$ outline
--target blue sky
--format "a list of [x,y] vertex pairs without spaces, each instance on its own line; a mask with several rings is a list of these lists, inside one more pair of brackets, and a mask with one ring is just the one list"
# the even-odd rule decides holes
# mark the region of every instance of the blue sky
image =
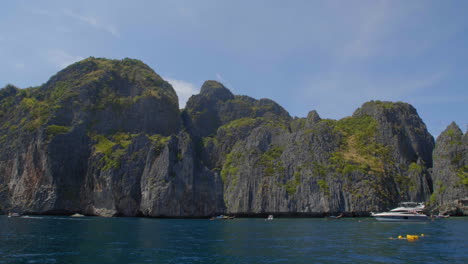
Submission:
[[375,0],[363,1],[177,1],[98,1],[32,1],[3,1],[0,14],[0,88],[9,83],[22,87],[36,86],[46,82],[48,78],[67,65],[89,56],[119,59],[129,57],[142,60],[171,83],[178,92],[182,107],[190,95],[198,92],[202,83],[209,79],[221,81],[236,94],[242,94],[257,98],[270,98],[282,105],[293,116],[305,117],[310,110],[316,109],[323,118],[338,119],[349,115],[367,100],[405,101],[415,106],[431,133],[436,137],[453,120],[466,132],[468,123],[468,1],[385,1]]

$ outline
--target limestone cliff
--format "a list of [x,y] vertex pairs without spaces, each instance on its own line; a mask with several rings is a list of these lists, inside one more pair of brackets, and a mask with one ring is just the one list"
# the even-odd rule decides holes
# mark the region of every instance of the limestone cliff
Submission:
[[451,123],[438,137],[434,151],[434,165],[432,175],[434,183],[434,191],[430,198],[430,203],[442,213],[448,212],[452,214],[461,214],[468,215],[468,136],[466,132],[464,135],[460,128],[455,123]]
[[467,161],[466,136],[456,129],[444,132],[438,140],[433,160],[434,141],[414,108],[409,104],[375,101],[367,102],[351,116],[338,120],[322,119],[316,111],[311,111],[306,118],[291,118],[287,111],[272,100],[235,95],[219,82],[206,80],[198,94],[191,97],[183,111],[179,111],[177,96],[173,87],[142,62],[130,59],[118,60],[88,58],[63,69],[42,86],[22,89],[9,85],[0,90],[0,212],[14,211],[41,214],[70,214],[78,212],[90,215],[114,216],[200,217],[224,213],[243,215],[279,214],[292,215],[320,215],[342,212],[358,215],[388,209],[401,200],[428,201],[442,205],[467,194],[463,183]]
[[[244,119],[236,120],[220,128],[214,140],[220,148],[228,150],[221,172],[224,184],[224,197],[228,212],[247,214],[274,213],[316,215],[327,213],[347,212],[362,215],[374,210],[378,211],[394,206],[398,201],[409,200],[425,201],[431,193],[432,185],[427,170],[427,165],[432,163],[431,155],[433,140],[415,110],[407,104],[383,102],[368,102],[352,116],[339,120],[322,120],[316,112],[311,112],[306,119],[291,120],[288,127],[281,122]],[[220,143],[229,134],[238,136],[231,149]]]
[[[115,215],[183,216],[212,214],[219,211],[216,197],[219,181],[194,160],[191,137],[181,132],[181,123],[177,97],[172,87],[151,69],[140,61],[130,59],[114,60],[89,58],[68,67],[54,76],[45,84],[39,87],[24,89],[18,89],[12,86],[5,87],[0,93],[1,113],[0,190],[0,209],[4,211],[16,211],[30,213],[49,214],[81,212],[86,214],[110,216]],[[158,182],[157,195],[148,194],[148,188],[155,188],[153,182]]]

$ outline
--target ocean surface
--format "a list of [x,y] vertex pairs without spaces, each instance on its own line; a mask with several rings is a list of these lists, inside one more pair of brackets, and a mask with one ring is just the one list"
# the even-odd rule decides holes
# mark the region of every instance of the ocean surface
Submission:
[[[371,218],[345,218],[334,220],[308,218],[294,219],[276,219],[272,222],[261,219],[243,219],[212,221],[205,219],[108,218],[93,217],[73,218],[69,217],[37,216],[22,218],[10,218],[0,215],[0,263],[227,263],[400,263],[468,263],[468,218],[456,218],[442,219],[426,223],[380,223]],[[408,234],[419,235],[426,235],[413,242],[405,240],[389,239]]]

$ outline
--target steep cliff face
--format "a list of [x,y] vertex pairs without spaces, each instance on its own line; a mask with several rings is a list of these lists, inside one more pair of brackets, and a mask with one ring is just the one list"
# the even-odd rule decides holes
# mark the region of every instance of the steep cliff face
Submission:
[[424,201],[432,192],[432,180],[428,171],[432,166],[432,152],[434,148],[434,139],[428,132],[424,123],[420,118],[415,108],[408,104],[399,102],[395,103],[376,101],[372,101],[366,103],[354,113],[354,117],[370,116],[376,120],[378,125],[375,141],[383,146],[387,146],[389,151],[391,164],[386,168],[388,173],[393,175],[398,178],[399,188],[404,193],[399,193],[402,198],[414,201]]
[[[432,156],[434,141],[414,108],[408,104],[375,101],[367,102],[351,116],[338,120],[321,119],[316,111],[311,111],[306,118],[292,118],[280,105],[268,99],[257,100],[246,96],[233,95],[226,87],[215,81],[205,81],[199,94],[191,97],[183,111],[179,112],[177,96],[171,86],[142,62],[130,59],[116,60],[90,58],[67,67],[38,88],[19,89],[10,85],[0,90],[0,211],[65,214],[79,212],[92,215],[111,216],[197,217],[226,213],[250,215],[273,213],[317,215],[345,212],[361,215],[386,209],[406,200],[427,201],[430,197],[441,206],[466,195],[466,136],[458,130],[443,133],[438,141],[433,164]],[[434,190],[430,170],[434,163]]]
[[141,210],[144,215],[155,216],[170,216],[197,217],[213,215],[224,211],[224,205],[222,199],[222,183],[220,177],[201,164],[196,159],[195,146],[189,134],[182,132],[176,137],[172,136],[160,155],[156,153],[149,153],[148,163],[145,169],[141,183],[142,193],[142,203]]
[[[383,210],[403,200],[417,200],[424,201],[431,193],[431,183],[427,173],[427,164],[431,164],[432,160],[425,151],[432,151],[433,140],[412,107],[406,104],[383,102],[370,102],[363,105],[353,116],[339,120],[321,120],[316,112],[311,112],[306,119],[298,119],[290,121],[290,127],[261,123],[256,126],[249,127],[245,124],[244,129],[250,129],[250,133],[238,133],[239,128],[234,126],[232,134],[248,136],[237,141],[224,161],[221,173],[224,183],[224,197],[228,212],[251,214],[275,212],[313,214],[347,212],[361,214],[374,210]],[[419,127],[421,131],[411,131],[412,126]],[[216,141],[221,141],[221,136]]]
[[432,175],[434,183],[434,191],[430,198],[430,203],[435,206],[442,212],[449,212],[453,214],[461,214],[468,215],[468,137],[467,133],[463,134],[460,128],[455,123],[451,123],[440,135],[437,139],[434,151],[434,165]]
[[[10,86],[1,90],[1,135],[2,146],[0,166],[0,208],[4,211],[10,210],[35,213],[61,213],[80,212],[105,216],[122,215],[152,214],[146,207],[140,208],[142,201],[147,203],[155,200],[142,195],[141,181],[147,178],[146,173],[156,160],[161,167],[156,169],[160,174],[165,170],[180,176],[182,170],[188,171],[190,166],[195,167],[190,149],[185,151],[188,165],[179,168],[168,160],[156,155],[170,155],[165,153],[177,153],[178,144],[170,143],[170,136],[177,138],[181,125],[177,96],[170,84],[163,80],[146,65],[137,60],[125,59],[121,61],[89,58],[68,67],[54,76],[45,84],[38,88],[20,89]],[[187,192],[184,188],[197,191],[215,183],[216,177],[204,182],[196,177],[205,175],[193,169],[192,175],[182,174],[186,181],[193,181],[186,185],[177,185],[176,190]],[[203,194],[194,194],[189,203],[185,200],[176,200],[194,207],[200,203],[209,203],[213,207],[199,211],[203,214],[214,213],[217,204],[203,198],[212,199],[216,188]],[[173,193],[159,194],[159,202],[167,207],[174,198]],[[171,216],[188,215],[192,211],[172,211],[165,209]],[[190,137],[183,137],[184,145],[190,145]]]

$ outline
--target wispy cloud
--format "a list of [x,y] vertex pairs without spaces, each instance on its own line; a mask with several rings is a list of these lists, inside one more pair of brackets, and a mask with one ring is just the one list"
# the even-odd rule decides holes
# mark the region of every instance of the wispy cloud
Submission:
[[13,64],[14,68],[15,68],[19,70],[23,69],[25,68],[25,64],[22,62],[16,62]]
[[226,80],[220,73],[216,73],[216,80],[220,82],[225,86],[232,91],[234,90],[234,89],[229,81]]
[[41,8],[32,8],[30,11],[30,13],[36,15],[49,16],[53,15],[52,12],[49,11]]
[[194,84],[186,81],[169,78],[163,78],[167,81],[172,85],[176,92],[178,96],[179,100],[179,107],[184,108],[186,103],[190,97],[191,96],[199,93],[199,91]]
[[53,50],[49,50],[46,55],[47,56],[47,60],[58,68],[61,69],[77,61],[84,59],[83,57],[79,56],[72,55],[63,50],[57,49]]
[[99,30],[103,30],[111,34],[116,37],[120,37],[120,33],[115,25],[105,23],[92,16],[87,16],[75,13],[72,10],[66,9],[63,10],[64,15],[68,16],[82,22]]

